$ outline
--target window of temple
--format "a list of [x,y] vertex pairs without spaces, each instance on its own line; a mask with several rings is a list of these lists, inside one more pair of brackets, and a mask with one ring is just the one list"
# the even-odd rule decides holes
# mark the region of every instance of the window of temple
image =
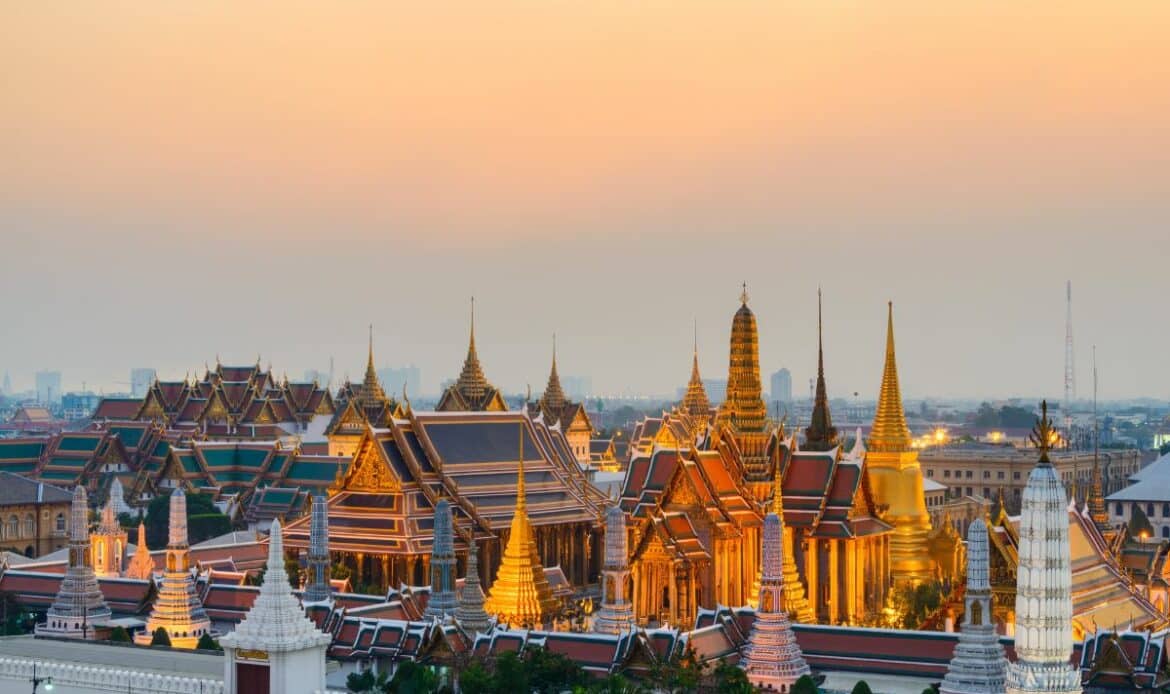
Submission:
[[55,527],[57,532],[64,532],[66,528],[65,527],[65,517],[64,513],[58,513],[56,517],[55,523]]
[[36,534],[35,517],[32,513],[26,515],[24,523],[25,527],[25,535],[32,536]]
[[1170,503],[1163,503],[1162,508],[1162,517],[1170,517]]
[[1162,538],[1170,538],[1170,526],[1163,526],[1161,529],[1161,534]]
[[998,471],[997,474],[997,479],[1001,480],[1005,479],[1005,475],[1004,471]]
[[972,611],[970,623],[974,626],[982,626],[982,604],[978,601],[974,601],[972,604]]
[[1118,502],[1115,506],[1116,515],[1120,516],[1124,516],[1124,509],[1122,503]]
[[1152,517],[1154,514],[1154,507],[1153,503],[1148,503],[1146,509],[1146,515]]
[[20,523],[18,517],[12,514],[9,519],[7,525],[7,533],[10,538],[17,538],[20,534]]

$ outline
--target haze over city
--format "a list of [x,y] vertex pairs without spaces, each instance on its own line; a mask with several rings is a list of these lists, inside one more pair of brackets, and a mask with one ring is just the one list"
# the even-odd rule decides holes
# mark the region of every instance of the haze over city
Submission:
[[706,376],[726,373],[729,320],[744,281],[759,321],[761,366],[792,369],[797,394],[815,369],[817,286],[825,291],[825,353],[830,395],[874,398],[881,373],[886,300],[894,300],[903,391],[907,396],[1059,396],[1063,384],[1064,284],[1073,281],[1080,396],[1088,395],[1090,345],[1098,345],[1102,398],[1167,397],[1170,381],[1164,362],[1170,327],[1162,317],[1170,252],[1170,71],[1166,45],[1170,8],[1164,2],[1085,2],[1039,8],[1001,2],[936,5],[928,2],[764,3],[444,3],[426,6],[257,4],[248,9],[191,5],[178,12],[136,3],[98,3],[64,12],[39,4],[5,8],[0,48],[5,107],[0,110],[0,289],[7,301],[1,362],[18,388],[31,388],[34,370],[61,369],[67,388],[122,390],[128,369],[147,365],[174,379],[220,355],[225,363],[267,362],[297,378],[308,367],[361,377],[371,321],[380,365],[419,365],[427,392],[456,375],[466,349],[468,296],[477,296],[477,338],[486,372],[507,391],[543,384],[554,331],[562,373],[590,376],[595,393],[673,393],[689,374],[693,321],[698,321],[700,362]]

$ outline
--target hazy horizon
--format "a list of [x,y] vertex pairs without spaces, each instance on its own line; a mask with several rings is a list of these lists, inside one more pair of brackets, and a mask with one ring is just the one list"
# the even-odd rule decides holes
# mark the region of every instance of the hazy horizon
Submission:
[[561,375],[589,375],[595,392],[671,393],[689,378],[694,320],[704,378],[726,377],[728,331],[744,280],[759,322],[762,377],[787,366],[798,398],[816,367],[816,287],[825,289],[825,363],[831,396],[875,398],[881,375],[887,300],[893,300],[903,395],[976,398],[1063,395],[1065,280],[1073,281],[1079,398],[1092,393],[1091,345],[1097,345],[1101,399],[1170,398],[1165,301],[1170,292],[1170,3],[1077,0],[1046,8],[1011,3],[839,2],[544,3],[508,0],[497,3],[276,3],[157,5],[118,1],[74,6],[15,5],[0,12],[0,75],[5,85],[0,121],[0,289],[6,301],[0,367],[22,391],[38,369],[61,369],[66,389],[123,390],[131,367],[150,366],[169,379],[212,363],[269,363],[295,380],[309,367],[361,378],[371,322],[379,366],[419,365],[427,392],[458,373],[466,350],[468,297],[476,296],[477,342],[487,378],[508,391],[543,390],[555,331]]

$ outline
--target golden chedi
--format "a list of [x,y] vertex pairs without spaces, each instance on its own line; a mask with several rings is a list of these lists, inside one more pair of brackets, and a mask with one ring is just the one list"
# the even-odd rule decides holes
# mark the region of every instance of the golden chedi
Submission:
[[898,381],[891,302],[889,307],[885,363],[877,408],[867,447],[865,462],[875,502],[885,509],[884,520],[895,527],[890,543],[891,574],[896,584],[917,583],[933,577],[933,561],[930,554],[928,540],[932,525],[925,504],[922,472],[917,453],[911,446],[911,435],[906,423]]
[[527,514],[525,482],[523,462],[524,429],[521,424],[520,456],[517,489],[517,506],[511,522],[509,537],[495,580],[492,584],[483,608],[491,615],[498,616],[500,623],[515,627],[539,628],[542,623],[555,610],[555,601],[538,554],[535,535]]

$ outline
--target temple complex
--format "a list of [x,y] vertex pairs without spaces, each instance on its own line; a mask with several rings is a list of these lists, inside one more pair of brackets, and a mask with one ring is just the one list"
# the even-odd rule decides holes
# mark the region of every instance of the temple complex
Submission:
[[889,305],[885,360],[876,413],[867,446],[866,463],[875,502],[886,509],[883,518],[895,527],[890,543],[890,571],[895,583],[917,583],[931,578],[935,574],[927,539],[931,529],[929,514],[926,509],[922,473],[916,450],[911,447],[911,436],[907,426],[899,387],[895,349],[891,301]]
[[591,458],[590,442],[593,434],[593,426],[582,404],[570,401],[566,396],[562,388],[557,370],[555,335],[552,362],[547,385],[540,399],[534,404],[529,403],[529,412],[534,416],[540,416],[550,426],[558,426],[563,433],[576,459],[583,464],[589,463]]
[[499,390],[487,380],[478,357],[475,340],[474,299],[472,299],[470,333],[468,350],[462,370],[456,382],[443,392],[436,406],[436,411],[506,411],[508,407]]
[[45,623],[35,625],[36,634],[66,638],[90,639],[95,637],[95,627],[106,624],[111,619],[111,612],[99,588],[97,578],[92,565],[89,545],[87,496],[84,487],[78,485],[73,492],[69,528],[69,562],[55,599],[47,611]]
[[967,571],[965,595],[965,612],[957,645],[946,675],[939,688],[940,694],[1000,694],[1004,692],[1007,662],[991,613],[991,590],[988,574],[988,534],[986,525],[982,519],[977,519],[969,526],[967,545]]
[[1068,497],[1048,458],[1052,429],[1047,414],[1047,402],[1042,402],[1040,419],[1033,434],[1033,441],[1040,451],[1039,461],[1031,473],[1022,498],[1019,559],[1017,578],[1015,648],[1017,659],[1008,666],[1006,690],[1010,694],[1026,694],[1034,692],[1078,694],[1081,690],[1080,672],[1070,663],[1073,647],[1072,620],[1073,616],[1071,554],[1069,543]]
[[743,650],[742,666],[752,684],[762,689],[771,689],[786,693],[800,676],[812,674],[789,624],[788,608],[785,602],[785,585],[783,530],[781,514],[772,511],[764,519],[762,554],[762,574],[758,605],[747,643]]
[[266,571],[259,592],[246,615],[233,632],[223,637],[220,642],[224,649],[224,694],[311,694],[325,690],[326,670],[325,652],[333,638],[319,630],[305,614],[300,603],[292,593],[285,568],[280,522],[272,522]]
[[135,641],[141,645],[149,645],[156,630],[162,627],[167,633],[172,647],[190,649],[195,647],[200,637],[211,632],[210,621],[196,592],[194,577],[191,571],[187,531],[186,498],[182,488],[172,491],[169,503],[169,539],[166,551],[166,566],[145,630],[135,636]]
[[605,541],[605,555],[602,573],[602,588],[601,607],[594,616],[593,631],[614,634],[630,631],[636,624],[630,599],[631,587],[626,517],[620,506],[615,504],[606,512]]
[[532,628],[541,625],[555,610],[555,602],[537,550],[536,541],[527,512],[526,484],[523,459],[523,444],[524,430],[520,429],[520,453],[518,466],[516,508],[512,518],[507,542],[495,580],[491,585],[484,609],[490,614],[497,616],[499,622],[510,626]]
[[333,416],[325,430],[328,441],[328,452],[330,456],[352,457],[367,427],[387,427],[391,418],[403,414],[399,404],[386,394],[377,376],[374,358],[372,329],[371,325],[366,370],[362,384],[343,383],[339,391]]

